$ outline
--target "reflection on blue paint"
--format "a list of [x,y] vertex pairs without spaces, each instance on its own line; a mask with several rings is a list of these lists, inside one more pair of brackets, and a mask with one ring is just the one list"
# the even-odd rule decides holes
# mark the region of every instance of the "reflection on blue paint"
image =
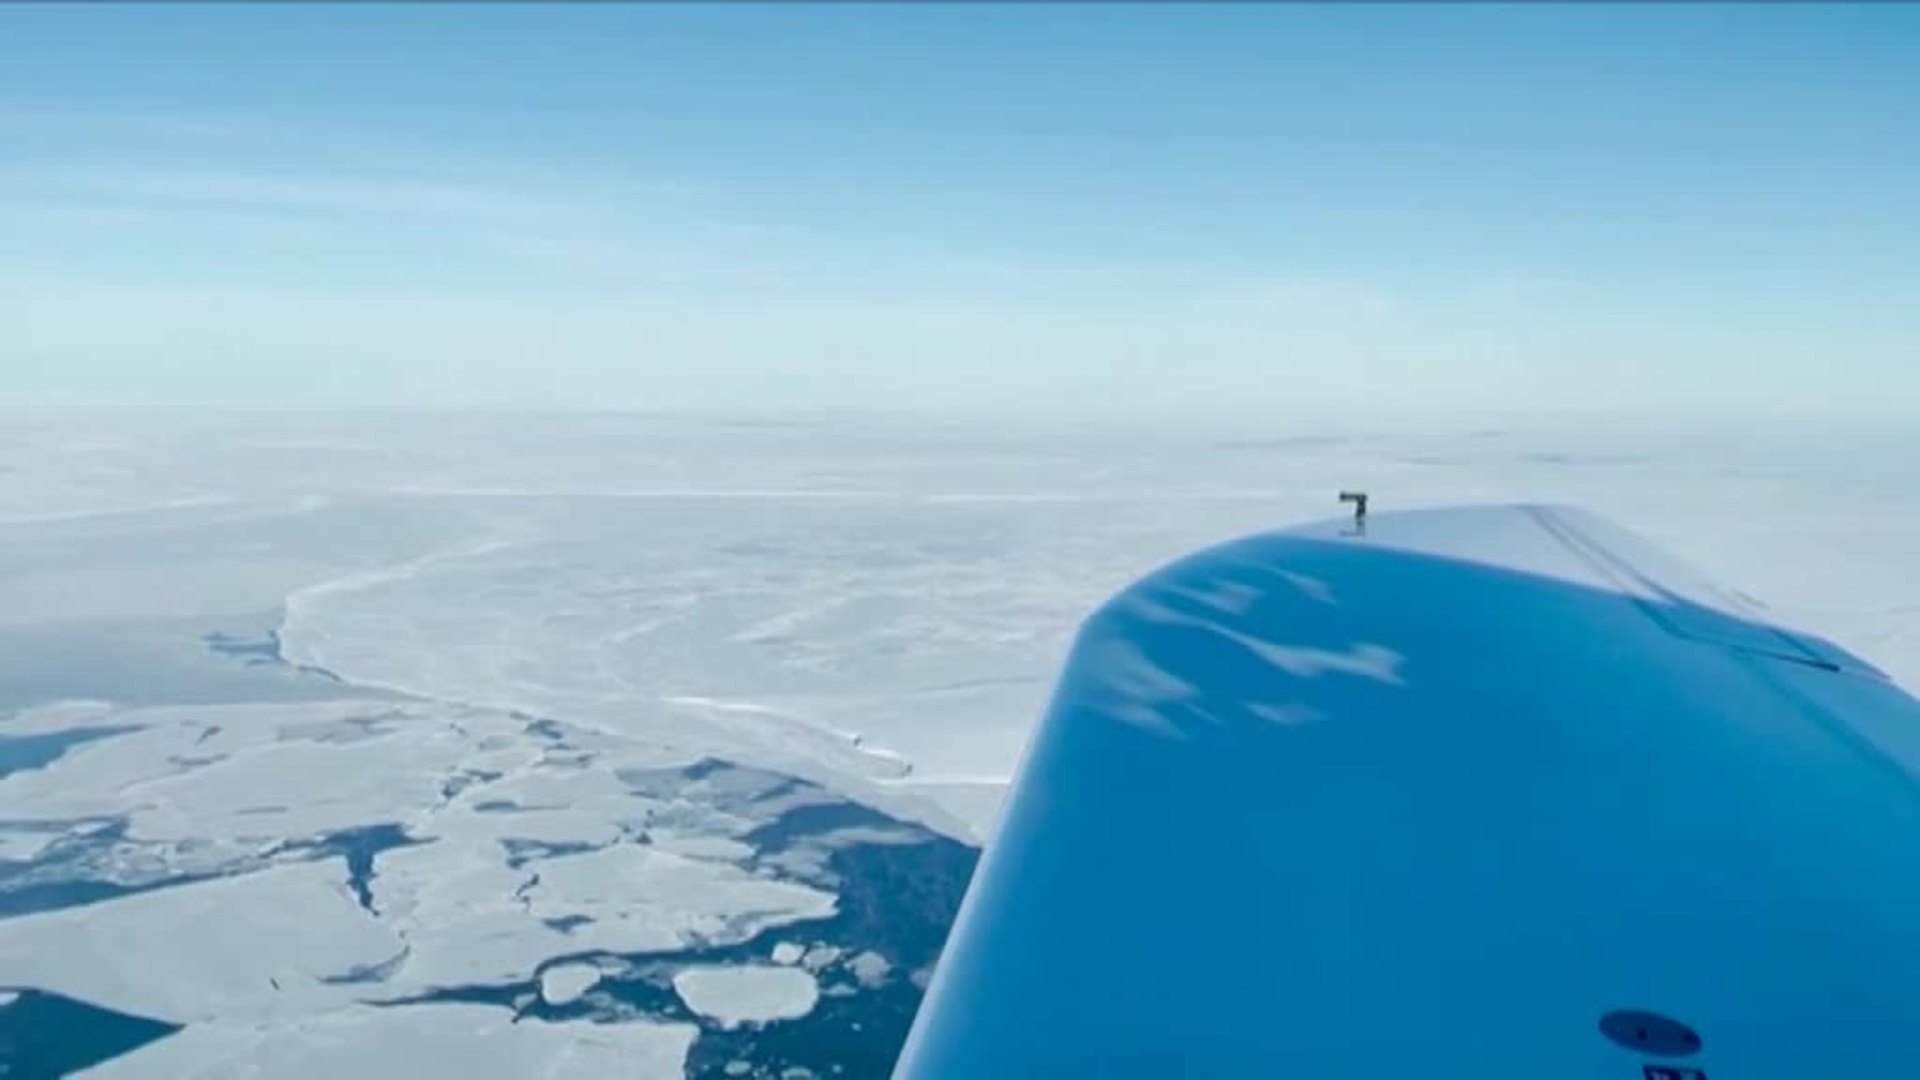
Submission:
[[[1712,1075],[1920,1076],[1920,1049],[1905,1018],[1918,1014],[1920,814],[1912,773],[1920,704],[1835,647],[1693,601],[1602,544],[1574,544],[1522,511],[1497,508],[1440,519],[1472,559],[1394,545],[1399,515],[1375,515],[1366,536],[1264,534],[1170,564],[1108,603],[1083,626],[901,1063],[900,1078],[1087,1076],[1534,1076],[1596,1080],[1639,1071],[1596,1026],[1616,1009],[1671,1011],[1704,1039]],[[1217,927],[1222,947],[1166,949],[1142,935]],[[1521,568],[1473,541],[1491,536],[1526,541]]]

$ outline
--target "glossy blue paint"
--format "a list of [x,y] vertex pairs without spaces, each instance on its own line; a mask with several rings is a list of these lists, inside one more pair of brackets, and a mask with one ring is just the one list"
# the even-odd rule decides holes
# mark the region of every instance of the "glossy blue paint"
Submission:
[[[1641,540],[1573,509],[1506,507],[1372,515],[1232,542],[1161,569],[1087,620],[968,896],[895,1075],[910,1078],[1060,1076],[1474,1077],[1639,1080],[1647,1066],[1684,1066],[1720,1078],[1920,1077],[1920,703],[1834,644],[1779,628]],[[1658,1054],[1600,1029],[1611,1014],[1651,1015],[1698,1034],[1699,1049]]]

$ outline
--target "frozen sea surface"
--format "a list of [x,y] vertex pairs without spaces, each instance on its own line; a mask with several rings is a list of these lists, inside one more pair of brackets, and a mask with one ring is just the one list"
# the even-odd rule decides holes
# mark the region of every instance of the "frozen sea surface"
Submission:
[[1920,581],[1906,572],[1920,541],[1920,433],[1911,425],[1676,419],[1104,426],[833,419],[762,422],[642,417],[0,418],[0,1074],[138,1076],[410,1074],[457,1065],[463,1076],[643,1074],[885,1076],[1034,718],[1080,617],[1128,580],[1198,545],[1338,511],[1333,492],[1363,487],[1380,509],[1465,501],[1574,501],[1614,518],[1913,684],[1920,683]]

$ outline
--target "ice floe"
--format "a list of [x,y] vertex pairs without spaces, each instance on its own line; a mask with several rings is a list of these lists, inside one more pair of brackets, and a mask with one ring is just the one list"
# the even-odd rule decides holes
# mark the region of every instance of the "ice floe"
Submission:
[[819,988],[811,974],[799,967],[747,965],[739,966],[687,968],[673,979],[674,989],[690,1009],[727,1027],[795,1018],[806,1015],[819,999]]
[[169,1080],[173,1078],[234,1078],[269,1075],[290,1080],[337,1080],[342,1077],[457,1077],[475,1080],[599,1080],[607,1076],[677,1077],[697,1030],[690,1025],[631,1021],[620,1023],[516,1023],[512,1012],[486,1006],[446,1004],[389,1008],[353,1007],[276,1023],[221,1022],[196,1026],[80,1074],[90,1080]]
[[872,951],[864,951],[851,958],[847,964],[849,970],[863,987],[872,988],[884,983],[892,971],[892,965],[884,956]]
[[406,947],[394,931],[359,906],[347,886],[344,868],[331,861],[278,866],[253,873],[127,896],[111,902],[0,920],[0,969],[12,984],[47,990],[123,1012],[177,1022],[254,1019],[294,1016],[348,1003],[354,991],[332,982],[357,968],[381,965]]
[[549,967],[542,971],[540,976],[541,996],[549,1005],[563,1005],[576,1000],[596,985],[601,977],[601,972],[596,966],[589,964],[562,964]]

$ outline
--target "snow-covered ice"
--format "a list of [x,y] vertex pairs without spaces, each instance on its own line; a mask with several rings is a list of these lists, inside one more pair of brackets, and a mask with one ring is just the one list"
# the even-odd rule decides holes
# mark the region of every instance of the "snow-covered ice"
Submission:
[[801,959],[801,966],[812,972],[818,973],[837,962],[841,958],[842,952],[838,947],[828,945],[815,945],[807,950]]
[[794,967],[749,965],[728,967],[695,967],[681,972],[673,981],[674,989],[693,1011],[730,1027],[748,1023],[761,1023],[803,1016],[813,1008],[819,997],[818,985],[808,971]]
[[542,997],[548,1004],[563,1005],[576,1000],[591,989],[600,981],[601,973],[597,967],[590,964],[575,963],[555,965],[542,971],[540,979]]
[[163,1080],[174,1077],[215,1080],[268,1076],[307,1080],[337,1080],[342,1077],[457,1077],[478,1080],[600,1080],[608,1076],[675,1077],[697,1032],[691,1025],[644,1022],[539,1024],[516,1023],[510,1011],[471,1005],[430,1005],[403,1010],[354,1007],[272,1027],[223,1022],[196,1026],[80,1074],[88,1080]]
[[546,919],[579,914],[593,919],[592,929],[575,933],[607,951],[629,952],[671,948],[696,935],[707,940],[749,936],[763,927],[830,914],[834,896],[803,886],[756,876],[731,865],[684,857],[633,844],[621,844],[581,854],[554,857],[541,863],[540,882],[530,891],[530,910]]
[[53,831],[24,831],[17,828],[0,833],[0,861],[24,863],[32,861],[59,839],[60,833]]
[[[1794,623],[1855,650],[1909,687],[1920,683],[1920,464],[1912,424],[1544,419],[1137,427],[880,419],[755,424],[659,417],[0,418],[9,457],[0,486],[0,979],[185,1027],[95,1071],[116,1076],[234,1075],[298,1060],[320,1075],[404,1073],[409,1059],[475,1075],[674,1074],[700,1040],[735,1038],[734,1022],[809,1023],[819,994],[841,1004],[922,986],[943,924],[911,941],[851,939],[838,874],[925,850],[932,832],[972,843],[990,835],[1006,783],[1081,618],[1130,580],[1176,556],[1232,536],[1338,513],[1337,489],[1367,489],[1377,510],[1474,500],[1579,503],[1638,531]],[[1304,651],[1283,639],[1261,643],[1273,662],[1313,676],[1396,678],[1392,656]],[[1177,699],[1190,688],[1165,672],[1135,666],[1129,690]],[[661,1020],[648,994],[686,999],[696,1022]],[[1248,595],[1227,589],[1187,599],[1232,608]],[[1332,603],[1323,583],[1299,577],[1290,586]],[[727,1042],[714,1071],[752,1048]]]
[[116,901],[0,920],[0,969],[11,984],[53,991],[123,1012],[176,1022],[260,1020],[308,1014],[349,1003],[352,989],[326,981],[392,959],[405,947],[397,935],[356,904],[338,862],[309,862],[128,896]]

